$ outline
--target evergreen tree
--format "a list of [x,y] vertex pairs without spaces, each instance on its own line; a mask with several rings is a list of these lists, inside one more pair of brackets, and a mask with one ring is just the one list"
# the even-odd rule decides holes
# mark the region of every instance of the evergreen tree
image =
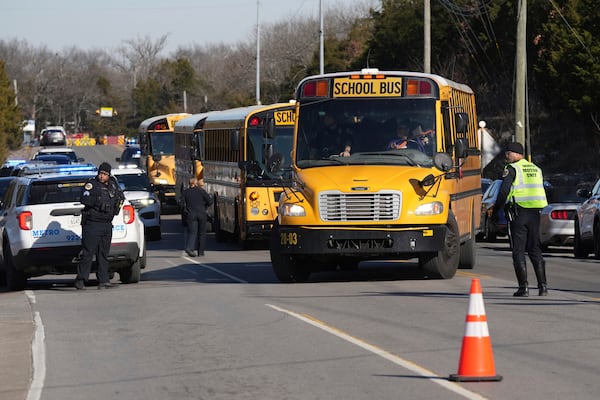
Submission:
[[6,149],[13,150],[17,149],[22,145],[23,137],[21,124],[24,118],[19,111],[15,99],[15,95],[5,69],[5,65],[4,61],[0,60],[0,160],[4,162],[7,155]]

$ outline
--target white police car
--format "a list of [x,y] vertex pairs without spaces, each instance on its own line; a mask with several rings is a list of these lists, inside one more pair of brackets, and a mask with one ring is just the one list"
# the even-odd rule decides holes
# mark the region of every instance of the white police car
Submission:
[[160,217],[161,209],[160,202],[152,190],[147,174],[141,168],[130,168],[119,166],[119,168],[112,170],[112,174],[116,177],[126,198],[136,209],[140,218],[144,224],[146,232],[146,236],[148,240],[161,240],[161,221]]
[[[79,201],[83,186],[87,180],[97,174],[96,167],[90,164],[50,165],[44,168],[37,168],[30,173],[17,177],[10,183],[0,208],[0,275],[4,277],[9,290],[22,290],[25,286],[28,278],[50,274],[75,274],[81,247],[81,217],[83,206]],[[122,283],[135,283],[140,280],[141,270],[146,265],[146,250],[144,228],[132,205],[127,200],[119,213],[113,220],[113,235],[109,254],[110,272],[118,272]]]

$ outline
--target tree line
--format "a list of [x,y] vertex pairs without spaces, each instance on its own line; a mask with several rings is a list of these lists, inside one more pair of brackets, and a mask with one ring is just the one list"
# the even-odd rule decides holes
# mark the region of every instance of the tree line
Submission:
[[[97,134],[135,134],[141,120],[160,114],[186,111],[192,113],[249,105],[256,103],[256,37],[232,44],[213,43],[182,46],[165,56],[168,34],[153,40],[147,37],[127,39],[114,49],[80,49],[72,46],[56,53],[45,47],[33,47],[23,39],[0,39],[0,149],[15,148],[21,145],[19,124],[25,119],[35,119],[38,128],[48,125],[63,125],[70,131]],[[596,0],[527,0],[527,66],[528,132],[534,159],[548,170],[595,170],[600,144],[600,100],[596,94],[600,85],[599,9]],[[493,135],[501,142],[509,140],[514,131],[514,87],[517,20],[520,0],[431,0],[431,72],[468,85],[475,91],[479,118],[485,120]],[[361,8],[351,7],[341,1],[325,10],[324,71],[331,72],[376,67],[382,69],[423,71],[423,0],[366,0]],[[304,77],[319,72],[319,17],[298,17],[261,25],[260,100],[264,105],[293,98],[295,85]],[[114,118],[101,118],[95,112],[102,106],[112,107],[119,112]]]

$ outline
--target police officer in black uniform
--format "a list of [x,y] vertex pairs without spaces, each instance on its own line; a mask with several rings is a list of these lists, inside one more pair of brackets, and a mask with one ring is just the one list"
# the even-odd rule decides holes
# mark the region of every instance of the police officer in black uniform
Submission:
[[205,247],[207,218],[207,208],[212,205],[212,198],[203,187],[203,182],[193,178],[189,182],[189,187],[183,193],[183,201],[184,211],[186,218],[188,233],[187,242],[185,248],[186,253],[192,257],[203,256]]
[[82,213],[82,255],[78,265],[78,271],[75,286],[78,290],[84,289],[91,270],[93,256],[96,255],[98,266],[96,275],[99,283],[98,289],[104,289],[117,287],[109,282],[108,259],[112,236],[112,221],[114,216],[118,215],[125,198],[115,178],[110,176],[112,166],[104,161],[99,167],[97,176],[88,180],[85,185],[80,201],[84,206]]

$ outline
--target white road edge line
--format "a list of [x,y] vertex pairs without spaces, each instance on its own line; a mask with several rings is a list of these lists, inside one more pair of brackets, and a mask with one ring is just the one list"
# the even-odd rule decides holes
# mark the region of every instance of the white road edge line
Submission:
[[470,391],[455,383],[448,381],[446,377],[437,376],[435,373],[412,362],[395,355],[348,334],[334,327],[330,326],[307,314],[301,314],[270,304],[265,304],[266,306],[278,311],[289,315],[353,344],[377,355],[411,371],[469,400],[487,400],[486,398],[474,392]]
[[218,269],[202,263],[197,261],[192,258],[183,256],[183,258],[200,266],[207,269],[229,278],[239,283],[248,283],[248,282],[235,276],[229,274]]
[[[46,366],[45,335],[44,326],[39,312],[35,310],[34,317],[34,336],[32,340],[32,353],[33,375],[26,400],[40,400],[44,385],[46,374]],[[33,291],[27,290],[26,294],[31,305],[36,304],[36,299]]]

